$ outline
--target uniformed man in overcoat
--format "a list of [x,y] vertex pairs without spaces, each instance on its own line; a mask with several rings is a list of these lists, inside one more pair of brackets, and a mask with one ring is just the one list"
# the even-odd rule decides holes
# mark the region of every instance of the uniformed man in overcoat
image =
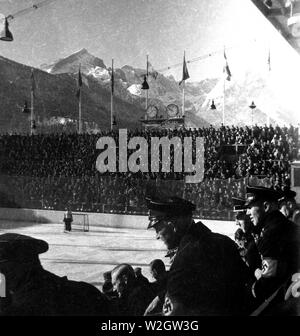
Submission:
[[[240,248],[240,253],[243,259],[247,264],[253,277],[256,269],[260,267],[261,263],[261,259],[256,245],[256,242],[258,238],[258,232],[256,231],[254,226],[246,212],[248,211],[245,205],[245,200],[241,198],[233,197],[232,196],[232,200],[234,205],[233,210],[236,214],[236,223],[239,227],[242,232],[242,236],[244,241],[244,245],[243,248]],[[236,233],[238,236],[238,231]]]
[[290,220],[294,222],[296,224],[300,226],[300,211],[299,207],[298,207],[295,199],[296,195],[297,195],[295,191],[289,189],[283,191],[282,196],[278,201],[279,207],[280,212],[286,217]]
[[276,299],[280,301],[280,295],[284,294],[284,287],[289,281],[292,275],[299,270],[299,246],[297,234],[295,230],[295,225],[286,218],[278,209],[278,200],[281,196],[281,193],[272,189],[263,187],[252,187],[248,186],[247,191],[245,204],[248,208],[247,212],[250,216],[251,220],[255,226],[259,227],[261,233],[257,243],[258,250],[262,260],[261,267],[255,272],[256,280],[251,287],[252,295],[256,298],[258,303],[263,302],[275,294],[278,289],[282,288],[283,290],[279,291]]
[[168,278],[166,300],[163,311],[164,315],[241,315],[249,313],[248,301],[246,295],[245,287],[248,280],[248,269],[239,254],[236,244],[229,237],[213,232],[202,223],[193,221],[192,214],[195,209],[195,205],[188,201],[178,197],[162,198],[147,198],[150,220],[148,228],[153,228],[156,232],[156,237],[164,242],[168,250],[168,255],[171,259],[171,265]]
[[98,290],[93,286],[87,283],[68,280],[67,277],[60,277],[43,269],[39,259],[39,254],[46,252],[49,249],[48,242],[28,236],[14,233],[5,233],[0,236],[0,272],[5,280],[5,296],[0,298],[0,316],[53,316],[60,315],[64,316],[85,315],[110,315],[111,311],[108,299]]

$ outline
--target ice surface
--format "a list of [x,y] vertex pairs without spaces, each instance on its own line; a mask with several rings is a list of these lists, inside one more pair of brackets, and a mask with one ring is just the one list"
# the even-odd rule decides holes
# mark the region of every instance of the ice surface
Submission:
[[[63,224],[40,224],[24,222],[14,222],[0,221],[0,233],[13,232],[29,235],[41,239],[46,240],[49,244],[49,249],[45,254],[39,255],[44,268],[60,276],[67,275],[69,279],[88,282],[101,289],[103,282],[103,273],[111,269],[116,265],[120,263],[128,263],[135,267],[141,267],[144,275],[151,281],[153,281],[149,271],[149,264],[151,260],[160,258],[169,266],[169,259],[164,257],[166,252],[164,244],[160,241],[155,239],[155,232],[152,230],[145,230],[113,228],[105,227],[105,222],[102,226],[90,226],[90,232],[84,232],[77,227],[70,233],[65,233]],[[212,221],[205,220],[201,221],[213,231],[225,234],[232,238],[236,229],[235,222]]]

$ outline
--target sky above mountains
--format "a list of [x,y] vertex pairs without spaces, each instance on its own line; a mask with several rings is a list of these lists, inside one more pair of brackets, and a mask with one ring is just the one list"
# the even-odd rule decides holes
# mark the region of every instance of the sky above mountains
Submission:
[[[229,65],[234,78],[241,76],[246,72],[256,72],[270,78],[270,89],[279,90],[288,104],[299,106],[297,88],[299,87],[300,71],[299,56],[261,14],[250,0],[75,0],[57,0],[43,7],[16,18],[10,22],[10,29],[15,37],[13,42],[0,42],[0,55],[24,64],[37,67],[44,63],[50,63],[85,48],[92,54],[104,60],[106,65],[111,64],[112,57],[116,68],[127,64],[136,67],[145,68],[147,53],[152,64],[158,70],[171,66],[164,74],[173,74],[179,81],[182,73],[182,58],[185,49],[187,60],[202,59],[188,64],[191,81],[196,81],[209,77],[222,77],[223,63],[223,49],[225,45]],[[0,0],[0,13],[8,16],[41,1],[38,0]],[[267,63],[269,48],[271,52],[271,74]]]
[[[257,67],[265,67],[267,49],[275,40],[273,35],[277,33],[263,17],[250,0],[100,0],[57,0],[29,13],[15,18],[9,25],[15,40],[11,43],[0,42],[0,54],[7,57],[28,65],[37,66],[65,57],[83,48],[87,49],[90,53],[103,59],[106,64],[110,64],[113,57],[117,68],[127,64],[137,67],[145,67],[147,53],[151,62],[158,70],[182,62],[183,53],[185,49],[187,61],[201,56],[220,51],[216,56],[208,57],[201,61],[194,62],[189,65],[191,80],[209,76],[215,76],[222,72],[222,50],[225,45],[232,68],[236,68],[244,60],[243,67],[248,66],[249,61]],[[5,15],[12,14],[39,2],[39,0],[0,0],[0,13]],[[170,71],[177,77],[181,76],[181,67],[177,66]]]

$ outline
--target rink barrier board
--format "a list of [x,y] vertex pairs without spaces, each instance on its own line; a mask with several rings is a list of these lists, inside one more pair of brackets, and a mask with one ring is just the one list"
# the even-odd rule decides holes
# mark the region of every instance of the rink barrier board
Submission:
[[[0,220],[5,221],[27,222],[40,223],[63,223],[64,211],[51,210],[31,209],[0,208]],[[148,221],[148,217],[141,215],[130,215],[84,212],[82,212],[88,215],[89,225],[96,226],[100,226],[118,228],[147,229]],[[231,236],[236,227],[235,222],[231,221],[217,221],[203,220],[203,223],[208,225],[213,231],[218,231],[218,223],[225,229],[224,233],[228,232]]]

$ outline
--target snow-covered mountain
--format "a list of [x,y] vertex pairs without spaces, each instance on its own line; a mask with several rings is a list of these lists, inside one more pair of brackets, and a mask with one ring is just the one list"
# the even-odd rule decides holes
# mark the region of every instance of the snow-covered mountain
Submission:
[[[108,128],[110,124],[110,109],[111,69],[104,64],[103,60],[90,54],[85,48],[75,53],[48,65],[44,64],[38,69],[34,69],[34,73],[36,84],[35,112],[39,118],[48,120],[53,117],[70,118],[74,120],[78,119],[78,102],[75,96],[77,86],[78,70],[80,64],[83,82],[82,91],[82,98],[83,116],[86,121],[97,124],[101,128]],[[265,124],[269,116],[272,123],[287,124],[296,124],[294,106],[281,95],[274,91],[275,84],[252,72],[248,72],[242,77],[236,78],[232,75],[231,82],[225,81],[225,116],[226,124],[247,125],[254,123]],[[30,76],[31,68],[0,56],[1,96],[2,101],[0,115],[2,122],[0,126],[0,131],[28,131],[28,116],[21,113],[25,100],[30,101]],[[218,126],[222,123],[224,83],[222,78],[208,78],[199,82],[186,81],[185,90],[185,112],[186,127],[199,127],[211,124]],[[139,119],[144,118],[146,92],[140,88],[145,74],[145,70],[126,65],[121,68],[114,69],[114,109],[116,114],[118,127],[141,127]],[[182,89],[171,75],[165,76],[160,73],[155,78],[149,75],[148,105],[152,104],[158,107],[160,116],[166,117],[166,106],[172,103],[178,105],[181,110],[182,103]],[[251,110],[249,106],[253,100],[257,108]],[[209,109],[213,99],[217,109]]]
[[[227,124],[250,125],[254,123],[265,124],[269,118],[273,123],[284,124],[295,123],[289,110],[280,100],[278,95],[270,89],[267,80],[252,72],[248,72],[242,77],[237,78],[233,76],[230,81],[225,80],[225,119]],[[203,126],[208,124],[219,125],[222,121],[224,94],[224,78],[208,78],[199,82],[192,82],[186,81],[186,100],[185,104],[187,125],[194,126]],[[90,54],[86,49],[82,50],[54,63],[46,68],[52,73],[76,73],[80,64],[84,76],[89,79],[93,78],[103,87],[110,91],[110,70],[101,59]],[[145,103],[145,91],[140,88],[145,74],[145,69],[138,69],[126,64],[120,69],[115,69],[114,77],[115,81],[115,93],[118,98],[142,107]],[[148,91],[149,103],[157,105],[161,115],[165,115],[165,107],[171,103],[177,104],[181,109],[182,101],[182,90],[172,75],[165,76],[159,73],[156,78],[149,76],[148,83],[150,87]],[[253,100],[257,107],[252,111],[249,106]],[[217,109],[212,111],[210,108],[213,99]]]

